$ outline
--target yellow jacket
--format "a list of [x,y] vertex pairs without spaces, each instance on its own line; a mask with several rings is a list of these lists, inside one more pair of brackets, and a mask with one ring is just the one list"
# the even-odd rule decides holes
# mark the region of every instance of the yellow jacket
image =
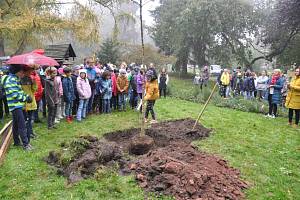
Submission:
[[36,110],[37,108],[36,100],[35,99],[35,95],[34,95],[37,89],[37,85],[35,81],[32,81],[32,79],[28,77],[25,77],[21,79],[21,86],[24,92],[32,98],[32,103],[25,103],[25,108],[23,108],[27,111]]
[[290,88],[288,92],[287,99],[286,97],[286,102],[285,106],[288,108],[295,109],[300,109],[300,77],[296,77],[291,81],[290,86]]
[[156,79],[155,81],[149,82],[147,80],[146,84],[146,88],[145,86],[146,92],[145,100],[157,100],[159,97],[159,89],[158,82]]
[[227,73],[223,72],[221,76],[221,81],[222,85],[229,85],[230,83],[230,77],[229,73]]

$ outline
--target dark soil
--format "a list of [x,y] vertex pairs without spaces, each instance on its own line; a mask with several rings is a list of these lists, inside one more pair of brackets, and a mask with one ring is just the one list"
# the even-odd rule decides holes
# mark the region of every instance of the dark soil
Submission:
[[[105,140],[100,140],[91,136],[86,136],[70,145],[64,144],[61,146],[73,153],[71,157],[67,159],[64,158],[64,152],[50,152],[46,160],[49,164],[54,165],[58,168],[60,173],[68,178],[69,183],[73,183],[92,176],[96,173],[98,169],[104,166],[109,166],[117,163],[122,172],[128,172],[135,173],[137,181],[141,187],[147,191],[173,196],[177,199],[241,199],[244,197],[242,190],[247,188],[247,184],[239,179],[240,176],[239,171],[228,166],[227,162],[215,156],[200,152],[190,144],[194,140],[198,140],[209,136],[210,130],[198,124],[194,131],[190,131],[196,121],[190,119],[185,119],[153,124],[150,129],[146,129],[146,136],[139,137],[140,129],[133,129],[109,133],[104,136]],[[125,159],[127,154],[132,154],[130,158]]]
[[224,160],[197,150],[190,145],[185,143],[173,143],[172,145],[154,150],[147,154],[139,158],[136,162],[131,165],[132,170],[135,171],[136,178],[139,182],[139,185],[147,191],[152,192],[161,193],[173,196],[177,199],[240,199],[244,197],[242,190],[247,188],[247,184],[239,179],[239,171],[228,166],[227,162]]

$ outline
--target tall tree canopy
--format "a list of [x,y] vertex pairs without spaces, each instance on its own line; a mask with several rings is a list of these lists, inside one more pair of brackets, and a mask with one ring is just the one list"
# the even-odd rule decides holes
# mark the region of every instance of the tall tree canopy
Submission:
[[[184,66],[185,72],[187,61],[191,58],[195,60],[198,65],[202,66],[209,63],[209,61],[222,64],[226,66],[232,63],[232,61],[237,61],[240,65],[251,66],[259,59],[265,59],[270,61],[276,56],[281,55],[299,32],[299,11],[300,9],[298,0],[273,0],[269,1],[263,0],[212,0],[208,1],[204,0],[162,0],[160,5],[153,13],[156,22],[155,26],[151,29],[153,38],[156,44],[161,50],[167,54],[174,54],[178,59],[177,68]],[[259,56],[255,57],[253,51],[258,51]],[[261,51],[266,48],[270,51]]]

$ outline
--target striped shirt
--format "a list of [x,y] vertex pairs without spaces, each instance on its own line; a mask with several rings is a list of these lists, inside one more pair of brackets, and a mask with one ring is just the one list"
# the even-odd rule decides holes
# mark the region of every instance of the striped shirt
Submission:
[[20,80],[15,74],[8,74],[10,75],[3,76],[1,79],[1,83],[3,86],[5,90],[9,111],[12,111],[19,108],[23,108],[25,103],[28,96],[29,95],[25,94],[21,87]]

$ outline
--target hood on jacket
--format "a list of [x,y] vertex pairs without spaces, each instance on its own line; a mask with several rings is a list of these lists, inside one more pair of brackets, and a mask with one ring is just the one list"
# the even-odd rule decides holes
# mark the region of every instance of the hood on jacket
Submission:
[[81,69],[80,71],[79,69],[79,77],[81,73],[85,73],[87,79],[87,71],[85,69]]

